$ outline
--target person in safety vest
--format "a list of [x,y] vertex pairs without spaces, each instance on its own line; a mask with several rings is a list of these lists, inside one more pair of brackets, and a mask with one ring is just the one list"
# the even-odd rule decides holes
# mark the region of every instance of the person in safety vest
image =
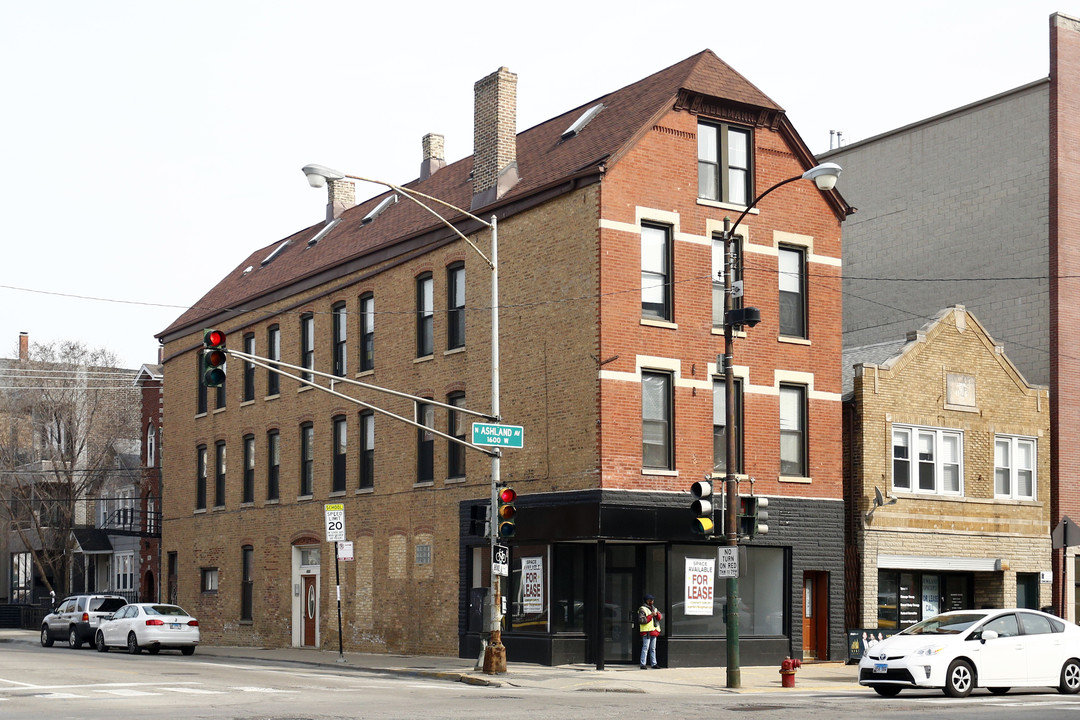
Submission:
[[[645,594],[644,603],[638,610],[637,620],[642,641],[642,646],[640,658],[640,669],[644,670],[647,666],[657,670],[656,646],[657,639],[661,632],[660,620],[662,620],[662,613],[654,607],[655,597],[651,594]],[[648,665],[645,663],[648,658]]]

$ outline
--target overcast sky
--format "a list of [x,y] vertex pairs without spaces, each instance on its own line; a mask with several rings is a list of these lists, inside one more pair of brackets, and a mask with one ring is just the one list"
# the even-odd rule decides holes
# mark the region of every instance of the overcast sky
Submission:
[[[183,3],[56,0],[45,2],[0,0],[0,238],[0,357],[15,357],[20,330],[37,342],[72,338],[114,350],[125,368],[156,362],[157,334],[251,252],[323,219],[326,193],[310,189],[299,169],[308,162],[402,183],[418,176],[424,133],[444,133],[448,161],[472,153],[472,84],[503,65],[518,75],[518,131],[590,101],[709,47],[784,108],[813,152],[828,150],[831,129],[853,142],[1047,76],[1049,16],[1054,10],[1080,16],[1080,10],[1035,0],[898,2],[774,0],[768,3],[602,0],[571,3],[293,1],[189,0]],[[357,197],[369,197],[379,189],[360,186]]]

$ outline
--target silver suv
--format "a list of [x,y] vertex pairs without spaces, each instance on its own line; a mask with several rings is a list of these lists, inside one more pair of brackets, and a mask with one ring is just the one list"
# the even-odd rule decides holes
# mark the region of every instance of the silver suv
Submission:
[[69,646],[74,649],[80,648],[84,642],[92,642],[101,617],[110,615],[126,604],[126,600],[120,596],[85,594],[70,596],[62,601],[43,620],[40,639],[42,647],[51,647],[56,639],[66,639]]

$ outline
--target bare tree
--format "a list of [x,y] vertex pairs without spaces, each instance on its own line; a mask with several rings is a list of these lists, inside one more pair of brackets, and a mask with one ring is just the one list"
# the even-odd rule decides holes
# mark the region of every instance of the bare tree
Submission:
[[46,588],[62,595],[67,592],[75,545],[72,529],[94,525],[94,499],[120,475],[127,476],[119,456],[138,452],[139,398],[132,382],[135,372],[118,368],[116,355],[105,349],[90,349],[80,342],[63,341],[30,345],[28,359],[7,362],[0,385],[0,421],[9,425],[0,435],[0,510],[11,520],[11,530],[31,556],[34,567]]

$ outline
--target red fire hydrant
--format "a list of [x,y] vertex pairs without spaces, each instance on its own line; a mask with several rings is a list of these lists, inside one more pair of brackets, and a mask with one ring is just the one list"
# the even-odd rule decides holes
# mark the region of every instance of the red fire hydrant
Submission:
[[791,688],[795,687],[795,672],[802,664],[801,660],[788,657],[782,663],[780,669],[781,679],[783,688]]

